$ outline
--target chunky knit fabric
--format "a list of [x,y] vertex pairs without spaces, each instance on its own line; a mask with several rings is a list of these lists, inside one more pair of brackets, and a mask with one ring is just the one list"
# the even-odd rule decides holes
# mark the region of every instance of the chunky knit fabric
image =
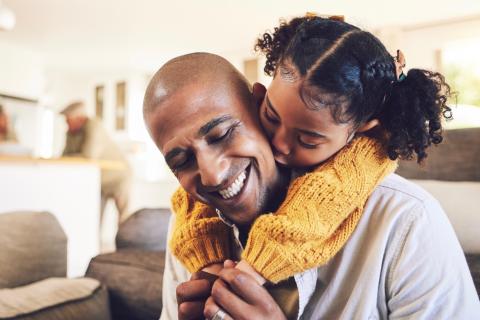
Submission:
[[176,216],[174,227],[169,245],[174,256],[178,258],[187,269],[191,273],[201,270],[202,268],[214,263],[220,263],[227,259],[231,258],[230,249],[230,236],[231,230],[218,216],[215,210],[200,202],[194,200],[181,186],[174,194],[171,200],[173,210]]
[[[250,231],[242,258],[267,280],[276,283],[311,268],[325,264],[340,250],[353,232],[360,218],[366,201],[377,185],[387,175],[395,171],[397,164],[388,158],[380,142],[375,139],[362,136],[355,139],[335,156],[312,171],[294,180],[290,186],[285,200],[276,213],[261,215],[256,219]],[[193,201],[183,189],[179,189],[172,198],[172,205],[177,217],[170,245],[173,253],[187,268],[190,272],[195,272],[210,264],[222,261],[230,257],[229,228],[216,215],[215,210],[203,204]]]

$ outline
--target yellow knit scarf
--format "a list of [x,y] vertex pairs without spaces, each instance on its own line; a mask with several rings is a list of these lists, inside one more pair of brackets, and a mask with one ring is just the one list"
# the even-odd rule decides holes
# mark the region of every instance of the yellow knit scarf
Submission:
[[[275,214],[262,215],[257,218],[251,228],[242,258],[267,280],[276,283],[311,268],[325,264],[342,248],[355,229],[362,214],[365,203],[377,185],[389,174],[395,171],[397,164],[388,158],[380,142],[375,139],[362,136],[355,139],[332,158],[314,170],[296,179],[290,184],[286,198]],[[177,217],[170,245],[172,252],[192,273],[210,264],[223,261],[232,257],[230,250],[229,235],[231,231],[217,216],[214,209],[193,200],[181,187],[172,198],[172,205]]]

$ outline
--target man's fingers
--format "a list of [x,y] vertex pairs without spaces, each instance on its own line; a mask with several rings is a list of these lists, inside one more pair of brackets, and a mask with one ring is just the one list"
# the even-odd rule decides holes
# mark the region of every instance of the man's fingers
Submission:
[[182,283],[176,287],[176,291],[178,307],[178,313],[179,319],[186,320],[190,319],[194,320],[203,318],[203,313],[206,299],[210,296],[211,290],[213,283],[217,277],[205,272],[199,272],[192,275],[192,280]]
[[219,310],[222,310],[219,312],[224,312],[225,314],[224,318],[222,319],[229,320],[233,320],[231,316],[224,310],[222,309],[217,305],[212,297],[209,297],[205,305],[204,311],[204,315],[206,319],[212,319]]
[[211,296],[214,300],[215,303],[229,314],[235,319],[244,319],[246,315],[248,315],[248,311],[250,308],[249,304],[244,301],[238,296],[229,289],[225,282],[220,279],[213,284]]
[[196,280],[205,279],[212,283],[217,279],[218,279],[218,276],[215,274],[209,272],[203,271],[199,271],[194,273],[193,273],[191,277],[191,280]]
[[206,302],[205,304],[204,311],[204,315],[206,319],[211,319],[219,309],[219,307],[215,302],[212,297],[209,297]]
[[191,275],[190,280],[197,280],[201,279],[201,272],[199,271],[200,272],[196,272]]
[[211,281],[204,279],[200,279],[198,280],[192,280],[179,284],[176,289],[177,301],[178,305],[185,301],[204,300],[210,295],[212,285]]
[[244,272],[238,269],[234,268],[226,268],[221,271],[219,275],[221,279],[227,283],[232,289],[234,293],[241,297],[246,303],[250,304],[254,304],[259,301],[262,301],[269,298],[272,299],[264,287],[258,284],[251,276]]
[[180,304],[179,303],[178,310],[178,319],[181,320],[194,320],[201,319],[204,311],[205,304],[204,302],[192,301],[188,301]]

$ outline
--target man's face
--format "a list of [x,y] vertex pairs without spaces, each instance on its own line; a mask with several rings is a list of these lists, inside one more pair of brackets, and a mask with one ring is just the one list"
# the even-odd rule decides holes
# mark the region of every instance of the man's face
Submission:
[[185,190],[202,202],[219,209],[226,216],[238,225],[247,225],[254,221],[257,215],[266,210],[268,189],[274,189],[279,180],[279,176],[269,144],[260,127],[257,114],[257,106],[251,105],[233,93],[231,88],[210,88],[206,85],[190,85],[171,96],[146,119],[147,126],[156,144],[164,156],[167,163]]

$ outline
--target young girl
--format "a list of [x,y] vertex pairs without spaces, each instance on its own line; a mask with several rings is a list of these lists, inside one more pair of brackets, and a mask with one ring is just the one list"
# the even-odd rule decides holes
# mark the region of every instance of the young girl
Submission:
[[[255,276],[259,282],[266,280],[276,283],[300,272],[326,263],[341,249],[355,229],[370,194],[382,179],[395,170],[397,158],[424,160],[428,146],[442,142],[441,121],[451,110],[445,105],[450,89],[440,74],[413,68],[403,75],[404,59],[400,52],[393,58],[376,37],[345,22],[317,17],[307,16],[283,23],[271,34],[266,32],[258,41],[255,47],[267,57],[265,72],[274,77],[260,110],[260,120],[270,139],[277,163],[293,168],[297,176],[290,185],[287,196],[277,212],[260,216],[251,227],[238,267]],[[232,257],[227,227],[213,209],[190,199],[184,190],[179,189],[171,199],[177,220],[170,244],[173,253],[192,273]],[[233,189],[221,195],[226,198],[234,196]]]

